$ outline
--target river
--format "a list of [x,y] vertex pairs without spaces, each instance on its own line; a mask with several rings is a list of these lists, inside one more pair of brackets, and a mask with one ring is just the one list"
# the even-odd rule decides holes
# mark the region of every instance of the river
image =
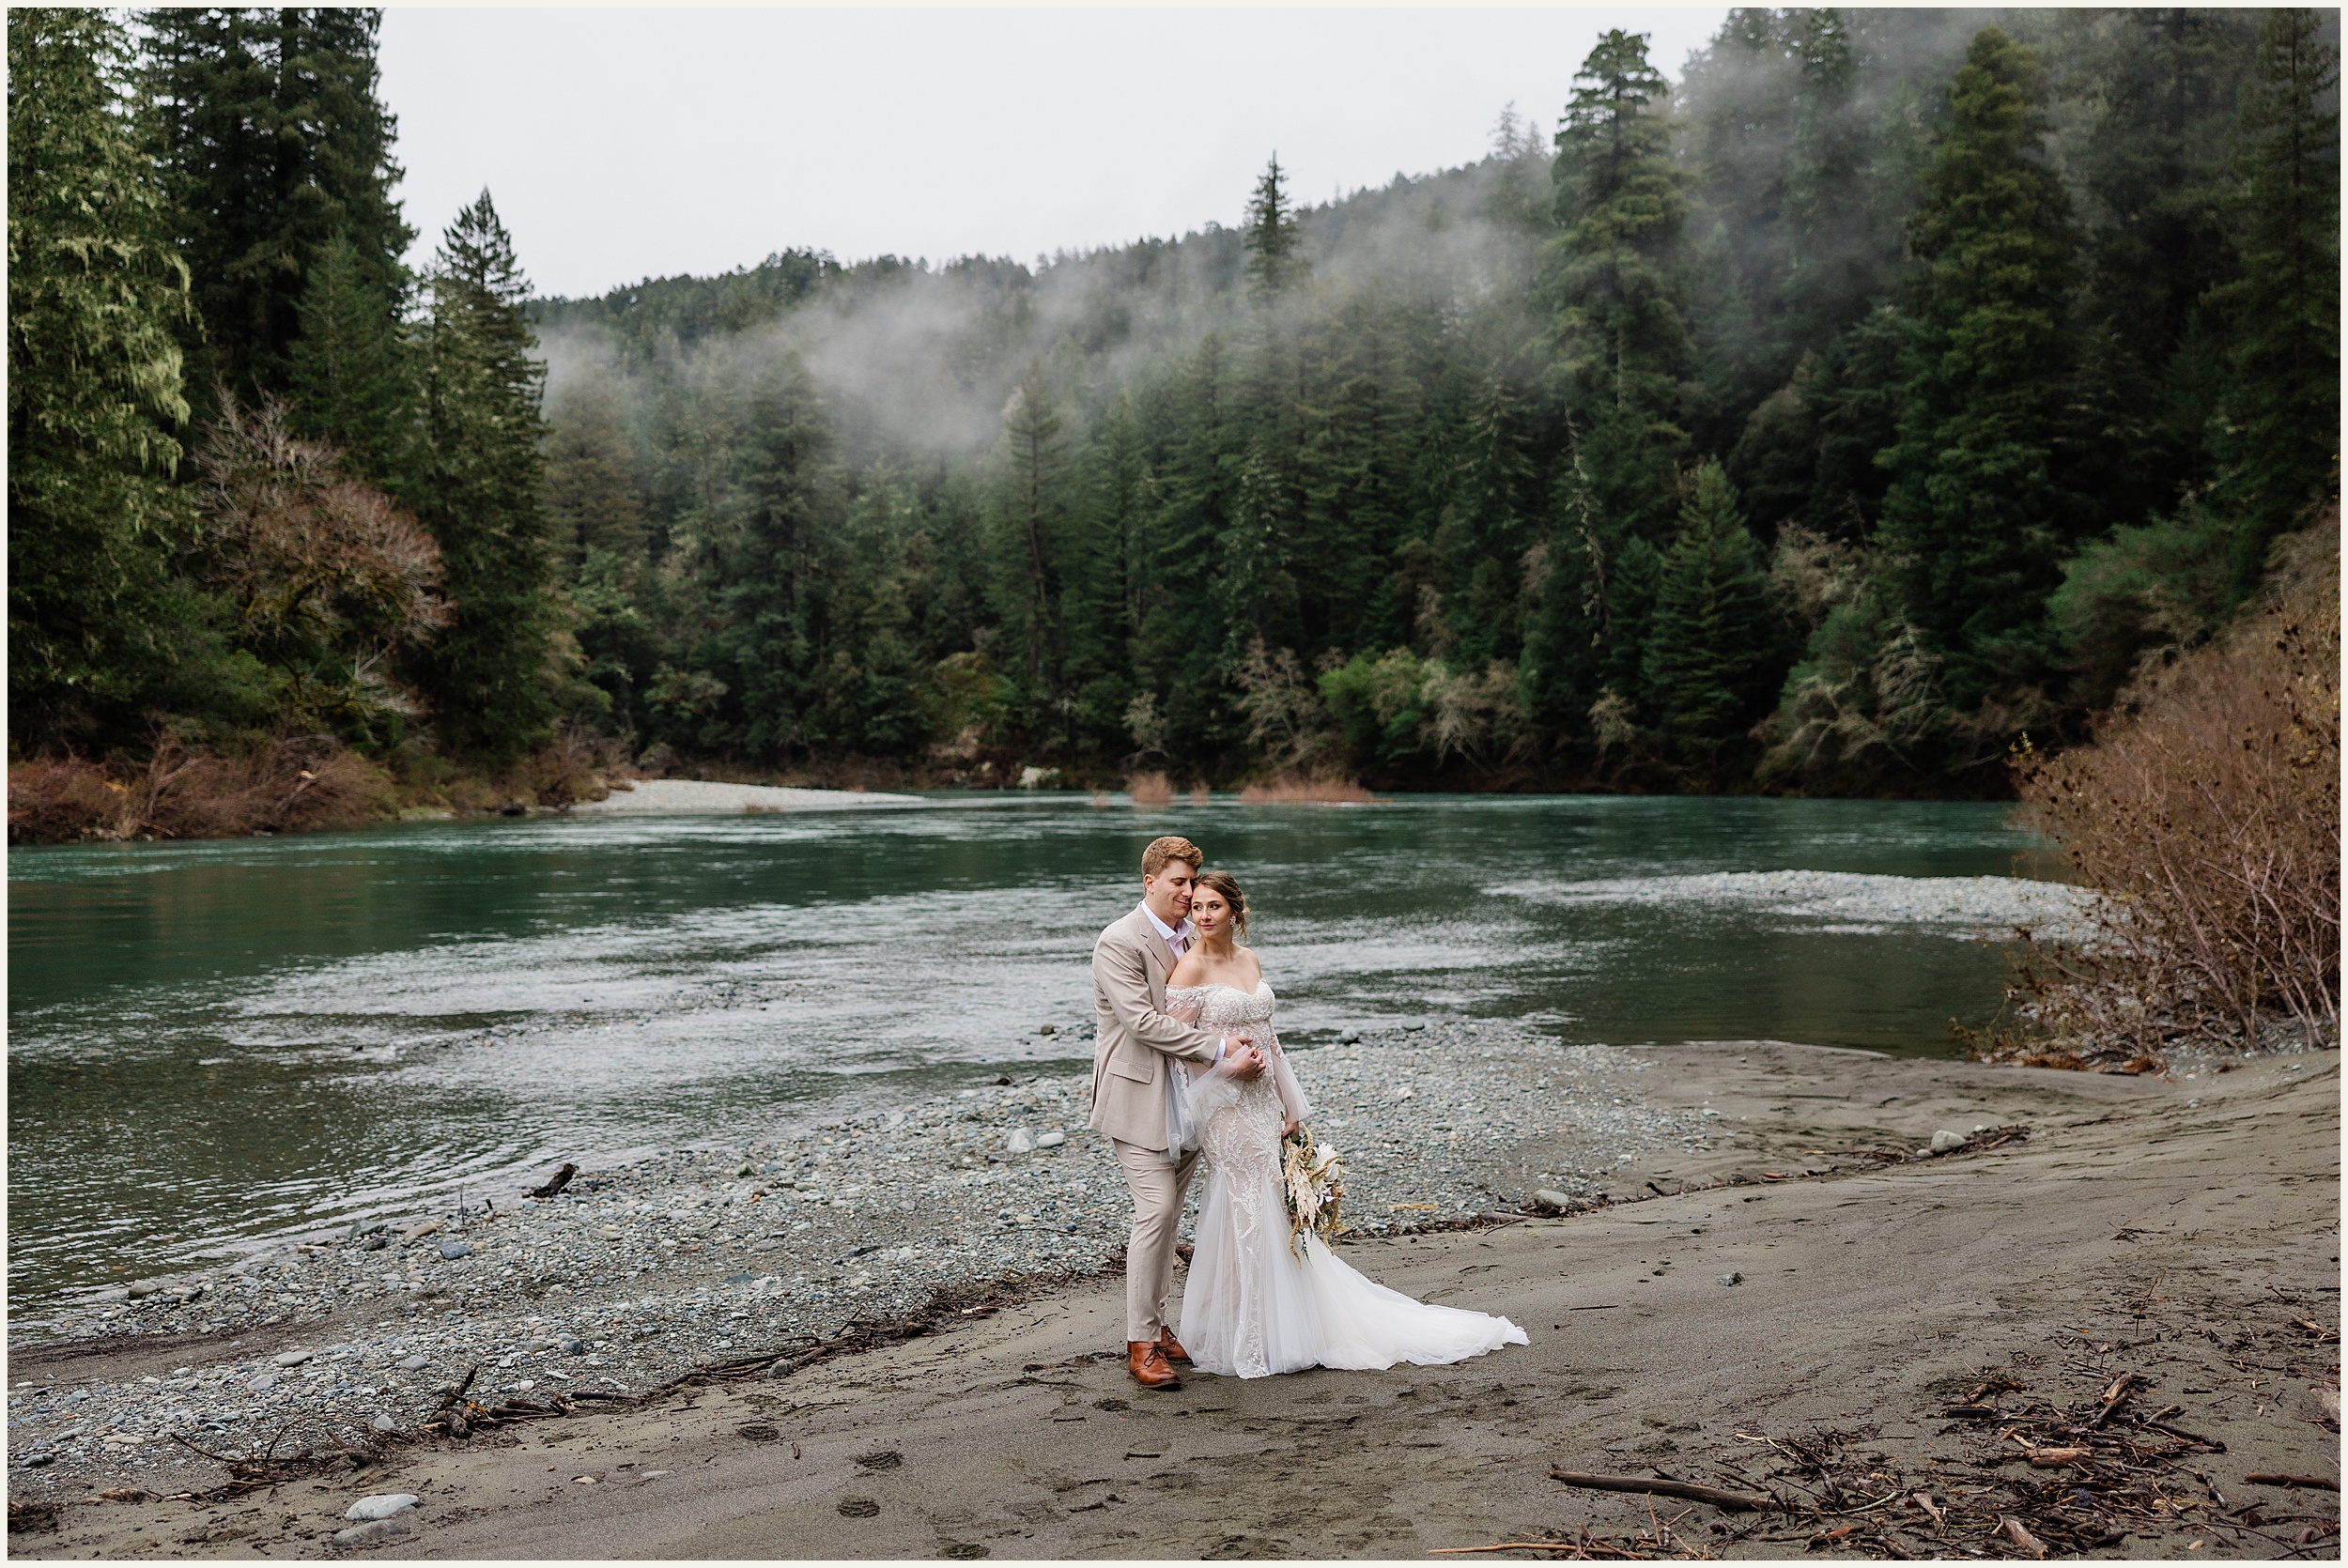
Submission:
[[9,1291],[17,1305],[468,1190],[502,1191],[524,1167],[759,1135],[994,1071],[1083,1061],[1091,935],[1135,899],[1139,847],[1156,833],[1185,833],[1246,884],[1287,1037],[1307,1042],[1347,1026],[1447,1017],[1520,1018],[1572,1042],[1769,1038],[1923,1054],[1951,1052],[1950,1018],[1980,1021],[1996,1008],[2004,960],[1992,937],[2053,898],[2041,848],[1995,804],[1601,797],[1406,797],[1383,806],[1246,807],[1228,799],[1148,812],[1063,796],[949,796],[902,809],[801,815],[432,823],[299,838],[20,849],[9,852]]

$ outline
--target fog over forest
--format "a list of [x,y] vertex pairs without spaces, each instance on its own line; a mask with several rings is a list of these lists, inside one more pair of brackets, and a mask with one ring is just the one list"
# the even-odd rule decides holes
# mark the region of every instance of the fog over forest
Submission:
[[[11,23],[12,61],[123,106],[121,157],[151,128],[154,324],[122,328],[150,444],[190,460],[171,475],[70,453],[12,470],[19,744],[103,748],[168,727],[214,745],[297,727],[420,778],[563,743],[671,766],[904,783],[1319,780],[1378,787],[2004,794],[2016,747],[2059,748],[2251,599],[2278,539],[2306,528],[2337,495],[2338,12],[2294,9],[1742,10],[1667,81],[1638,35],[1610,33],[1538,102],[1496,108],[1488,157],[1314,206],[1297,202],[1271,147],[1259,180],[1185,235],[1054,257],[920,263],[789,250],[724,275],[648,280],[593,299],[537,299],[487,192],[409,275],[391,121],[374,93],[374,12],[154,11],[136,44],[100,23]],[[277,58],[325,73],[276,110],[319,198],[277,207],[219,116]],[[342,542],[355,599],[285,585],[299,540]],[[74,515],[115,520],[131,574],[93,579]],[[301,265],[253,270],[255,232]]]

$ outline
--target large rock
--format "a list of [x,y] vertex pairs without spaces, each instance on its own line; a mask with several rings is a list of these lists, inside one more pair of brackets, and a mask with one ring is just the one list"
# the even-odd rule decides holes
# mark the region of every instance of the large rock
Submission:
[[373,1521],[387,1520],[416,1507],[421,1499],[417,1494],[395,1493],[372,1495],[356,1500],[346,1509],[346,1517],[353,1520]]

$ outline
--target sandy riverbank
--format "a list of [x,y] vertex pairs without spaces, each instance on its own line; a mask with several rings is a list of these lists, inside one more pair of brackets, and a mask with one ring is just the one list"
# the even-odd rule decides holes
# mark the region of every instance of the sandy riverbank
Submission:
[[[1094,1272],[1122,1247],[1131,1212],[1107,1144],[1084,1127],[1089,1072],[1065,1068],[1013,1079],[993,1073],[912,1101],[871,1103],[768,1143],[659,1151],[579,1174],[554,1198],[523,1197],[538,1176],[473,1191],[461,1205],[287,1238],[228,1263],[15,1303],[10,1342],[21,1368],[89,1359],[85,1376],[41,1371],[10,1396],[10,1454],[41,1492],[68,1492],[89,1477],[124,1468],[168,1493],[200,1462],[175,1437],[216,1447],[287,1422],[334,1422],[347,1433],[413,1424],[433,1407],[432,1389],[479,1362],[484,1393],[629,1392],[698,1362],[917,1309],[936,1291],[1014,1275]],[[1636,1053],[1600,1046],[1568,1047],[1511,1025],[1455,1021],[1294,1047],[1324,1135],[1347,1150],[1355,1222],[1379,1232],[1519,1204],[1542,1188],[1602,1194],[1630,1161],[1710,1147],[1723,1133],[1722,1117],[1657,1106],[1642,1087],[1658,1067]],[[1089,1035],[1076,1029],[1069,1049],[1089,1053]]]
[[[2276,1058],[2186,1083],[1995,1068],[1764,1043],[1652,1049],[1630,1096],[1657,1117],[1719,1113],[1708,1140],[1657,1140],[1606,1178],[1618,1193],[1654,1183],[1673,1195],[1493,1230],[1361,1240],[1348,1249],[1356,1266],[1408,1291],[1514,1316],[1534,1343],[1454,1368],[1309,1375],[1248,1383],[1194,1376],[1179,1394],[1142,1395],[1101,1352],[1117,1337],[1119,1282],[1093,1277],[957,1330],[762,1380],[416,1451],[361,1478],[297,1482],[232,1503],[142,1502],[67,1506],[57,1531],[15,1537],[19,1555],[126,1555],[154,1542],[184,1555],[321,1554],[353,1497],[401,1490],[425,1499],[379,1552],[437,1557],[1412,1555],[1584,1526],[1617,1538],[1650,1526],[1643,1499],[1558,1489],[1548,1468],[1635,1472],[1649,1465],[1718,1484],[1767,1483],[1784,1453],[1756,1439],[1839,1430],[1845,1463],[1950,1504],[2041,1472],[1980,1463],[2000,1434],[1939,1419],[1941,1407],[1998,1370],[2031,1388],[2000,1396],[2018,1415],[2038,1399],[2071,1405],[2132,1371],[2176,1424],[2227,1444],[2195,1452],[2167,1516],[2137,1520],[2101,1556],[2270,1555],[2309,1518],[2337,1518],[2336,1496],[2247,1487],[2248,1472],[2335,1475],[2338,1339],[2338,1053]],[[2029,1126],[2026,1141],[1892,1166],[1842,1150],[1914,1149],[1936,1127]],[[1681,1528],[1717,1551],[1801,1556],[1769,1522],[1697,1510]],[[1927,1512],[1903,1502],[1855,1513],[1848,1550],[1891,1529],[1912,1553],[1935,1549]],[[58,1485],[17,1470],[11,1500],[164,1478],[121,1462]],[[2285,1522],[2260,1533],[2211,1524],[2207,1514],[2263,1499]],[[1568,1162],[1528,1130],[1512,1162],[1536,1173]],[[104,1361],[84,1356],[31,1369],[68,1383],[91,1380]],[[189,1487],[212,1481],[199,1464],[169,1478]]]
[[919,796],[873,792],[827,790],[675,779],[641,779],[615,787],[605,799],[578,803],[567,809],[572,816],[757,814],[914,806],[922,803]]

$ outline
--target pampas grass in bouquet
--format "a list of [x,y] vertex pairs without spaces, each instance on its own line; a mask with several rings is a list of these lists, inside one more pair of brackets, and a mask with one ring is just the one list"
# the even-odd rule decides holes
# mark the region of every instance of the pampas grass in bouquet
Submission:
[[1339,1209],[1345,1191],[1342,1180],[1342,1160],[1335,1148],[1318,1145],[1308,1128],[1301,1125],[1283,1140],[1282,1185],[1290,1223],[1290,1244],[1292,1254],[1301,1258],[1299,1240],[1308,1233],[1319,1233],[1325,1244],[1346,1228],[1339,1222]]

